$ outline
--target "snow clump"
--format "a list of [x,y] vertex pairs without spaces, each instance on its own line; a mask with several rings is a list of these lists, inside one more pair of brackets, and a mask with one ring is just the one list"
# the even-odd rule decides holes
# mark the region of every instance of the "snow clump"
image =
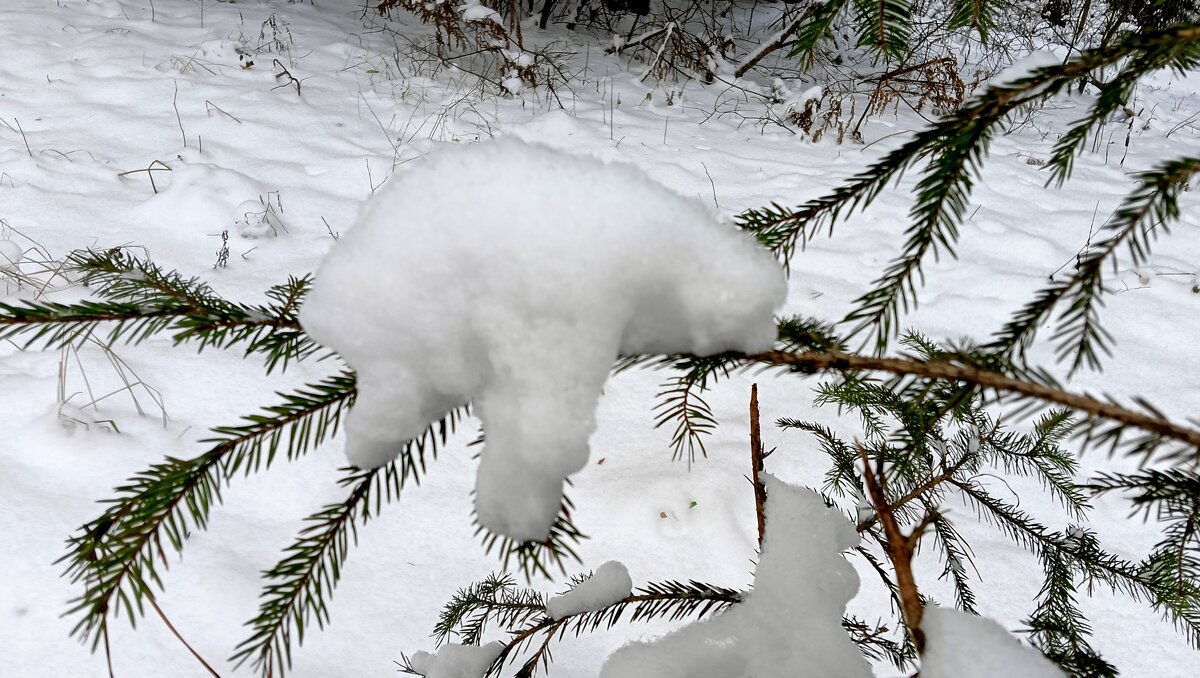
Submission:
[[456,407],[471,403],[487,434],[476,483],[476,515],[487,529],[515,540],[544,540],[559,510],[564,479],[586,465],[599,395],[615,358],[623,354],[758,352],[771,348],[776,332],[772,314],[785,300],[786,283],[779,263],[748,235],[717,221],[699,201],[677,195],[636,169],[512,140],[443,149],[419,168],[392,178],[367,207],[356,227],[341,237],[323,262],[300,316],[311,337],[338,352],[358,373],[358,398],[346,421],[348,461],[361,468],[379,467],[397,456],[405,444]]
[[24,252],[19,244],[12,240],[6,239],[0,239],[0,273],[9,272],[15,272],[19,271],[19,265],[23,258]]
[[409,660],[410,667],[427,678],[482,678],[503,650],[503,643],[493,642],[482,646],[447,643],[434,654],[423,652],[416,652]]
[[838,510],[827,507],[819,494],[807,489],[791,486],[767,475],[766,532],[751,594],[741,603],[720,614],[653,641],[628,643],[607,659],[599,678],[795,678],[799,676],[819,676],[829,678],[871,678],[872,670],[840,623],[847,603],[860,587],[856,571],[841,553],[860,543],[856,528]]
[[550,598],[546,605],[547,612],[550,617],[557,620],[567,616],[599,610],[614,604],[629,596],[632,591],[632,581],[627,569],[621,562],[609,561],[597,568],[591,577],[577,585],[565,594]]
[[1064,672],[1034,648],[1024,646],[995,621],[960,611],[929,606],[924,611],[921,627],[926,637],[926,645],[921,662],[920,678],[961,678],[967,676],[974,678],[1066,678]]

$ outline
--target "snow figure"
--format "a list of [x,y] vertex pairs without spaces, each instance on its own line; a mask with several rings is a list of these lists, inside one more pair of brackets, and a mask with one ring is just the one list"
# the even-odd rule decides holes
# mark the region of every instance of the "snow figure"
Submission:
[[653,641],[628,643],[607,659],[599,678],[871,678],[872,670],[841,625],[847,602],[855,596],[860,584],[856,571],[842,554],[860,541],[854,525],[836,509],[828,508],[819,494],[807,489],[791,486],[767,475],[766,531],[752,591],[743,602],[716,616],[700,621]]
[[317,340],[338,352],[358,374],[359,396],[347,420],[347,457],[357,467],[374,468],[389,462],[411,440],[452,409],[471,402],[487,436],[476,485],[476,513],[484,527],[515,540],[544,540],[559,510],[563,480],[586,464],[599,394],[615,358],[621,354],[756,352],[771,348],[775,335],[773,312],[783,303],[787,289],[780,265],[748,235],[716,221],[700,202],[672,193],[638,170],[514,140],[442,149],[419,168],[394,177],[373,199],[354,228],[338,241],[323,262],[301,314],[302,325]]

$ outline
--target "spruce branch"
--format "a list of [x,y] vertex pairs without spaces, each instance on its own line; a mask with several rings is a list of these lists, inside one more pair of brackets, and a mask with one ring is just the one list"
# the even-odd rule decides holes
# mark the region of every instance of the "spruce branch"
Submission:
[[574,505],[564,493],[559,513],[551,527],[550,532],[545,540],[519,542],[489,531],[480,524],[476,524],[476,536],[480,536],[486,553],[498,552],[504,570],[508,570],[513,562],[527,581],[533,580],[534,575],[554,579],[553,569],[565,575],[568,562],[582,562],[574,547],[588,537],[574,523],[572,516]]
[[902,531],[894,509],[887,496],[887,481],[882,457],[876,459],[874,469],[865,448],[860,445],[857,449],[863,467],[862,474],[868,495],[884,533],[884,537],[880,543],[892,565],[904,623],[919,654],[924,651],[925,635],[920,627],[923,614],[923,605],[912,568],[912,562],[919,542],[925,530],[939,515],[936,510],[927,511],[919,523],[907,535]]
[[899,56],[908,47],[910,29],[912,21],[912,10],[908,0],[854,0],[856,20],[859,37],[859,46],[867,47],[881,54]]
[[1100,353],[1108,354],[1111,339],[1099,324],[1099,309],[1104,293],[1104,269],[1122,245],[1127,246],[1132,266],[1142,265],[1149,256],[1152,240],[1160,233],[1167,234],[1171,224],[1180,218],[1178,196],[1200,170],[1200,157],[1185,157],[1166,162],[1154,169],[1137,174],[1139,185],[1123,202],[1101,231],[1105,236],[1078,259],[1074,273],[1064,280],[1054,281],[1043,289],[1005,325],[984,349],[1004,355],[1023,357],[1039,329],[1061,303],[1067,306],[1057,317],[1058,327],[1053,336],[1059,361],[1070,361],[1072,373],[1085,366],[1094,369],[1100,368]]
[[836,19],[850,0],[830,0],[820,5],[814,4],[814,8],[804,14],[807,20],[794,30],[796,36],[789,57],[800,57],[802,66],[806,68],[812,65],[817,45],[830,33]]
[[1120,592],[1136,600],[1147,601],[1182,633],[1194,647],[1200,644],[1200,589],[1193,579],[1182,591],[1175,587],[1174,564],[1161,549],[1143,563],[1137,564],[1122,559],[1101,549],[1092,534],[1078,529],[1063,535],[1052,533],[1026,513],[993,497],[976,481],[965,482],[951,481],[976,511],[980,518],[992,523],[1008,536],[1042,558],[1047,551],[1056,550],[1071,559],[1084,584],[1099,581],[1115,592]]
[[[1000,394],[1011,394],[1065,407],[1089,415],[1089,419],[1080,423],[1076,433],[1084,438],[1085,443],[1110,444],[1114,450],[1123,444],[1130,452],[1149,456],[1167,439],[1186,445],[1177,455],[1200,456],[1200,430],[1174,422],[1140,399],[1137,403],[1144,411],[1138,411],[1107,401],[977,367],[960,356],[951,356],[935,361],[924,361],[911,358],[893,358],[866,356],[838,351],[818,352],[795,352],[773,351],[749,356],[730,356],[735,360],[789,368],[806,373],[825,372],[876,371],[901,376],[969,384]],[[1143,430],[1148,436],[1131,441],[1124,434],[1126,426]],[[1103,424],[1104,420],[1116,423],[1111,425]]]
[[679,373],[664,383],[656,397],[659,401],[655,408],[655,428],[673,426],[671,443],[674,461],[686,456],[689,465],[695,461],[697,453],[707,457],[703,439],[712,433],[717,424],[711,409],[701,394],[718,380],[728,376],[727,362],[719,358],[691,358],[676,362],[674,366]]
[[133,624],[143,612],[143,602],[152,592],[152,585],[163,588],[157,566],[169,567],[167,547],[178,554],[192,529],[205,529],[212,505],[221,501],[220,490],[240,469],[247,473],[270,465],[287,433],[287,458],[293,459],[335,432],[344,410],[352,404],[356,393],[353,374],[344,373],[284,396],[284,403],[266,408],[269,415],[252,415],[244,425],[215,428],[216,437],[205,440],[214,446],[193,459],[166,458],[115,489],[118,495],[100,517],[82,527],[79,534],[68,539],[69,552],[59,560],[67,564],[65,575],[85,589],[66,614],[81,616],[72,632],[83,640],[91,640],[93,648],[101,641],[109,613],[118,615],[123,609]]
[[[735,590],[694,581],[684,582],[670,581],[648,584],[637,589],[633,594],[618,602],[598,610],[563,616],[557,619],[545,615],[523,628],[510,631],[511,636],[487,675],[496,676],[505,664],[516,662],[517,656],[532,646],[534,650],[519,667],[515,675],[519,678],[530,678],[536,675],[540,667],[548,667],[551,660],[551,642],[561,639],[569,632],[576,636],[616,625],[628,613],[628,622],[634,622],[665,618],[673,622],[690,617],[700,618],[742,601],[745,594]],[[539,635],[542,641],[535,642]]]
[[328,602],[344,570],[351,545],[357,545],[359,523],[364,525],[380,512],[383,505],[397,499],[408,482],[419,483],[425,468],[427,454],[436,460],[438,452],[469,412],[467,407],[453,410],[439,421],[431,424],[421,436],[405,444],[398,458],[379,468],[365,470],[349,467],[337,484],[351,489],[343,501],[327,505],[306,519],[306,524],[294,542],[285,549],[283,560],[263,573],[265,584],[257,617],[247,622],[253,634],[239,645],[231,659],[237,667],[248,661],[264,676],[284,676],[291,666],[292,647],[302,645],[306,628],[315,623],[319,630],[330,622]]
[[99,299],[67,304],[37,300],[20,304],[0,303],[0,339],[23,339],[22,349],[37,345],[55,349],[99,333],[103,344],[135,344],[161,333],[169,333],[175,344],[196,343],[199,349],[244,346],[245,355],[264,355],[268,372],[322,351],[301,329],[297,314],[299,305],[310,286],[310,277],[294,278],[267,291],[268,304],[246,305],[226,301],[196,278],[186,279],[175,272],[168,272],[119,248],[105,251],[79,251],[67,257],[64,267],[78,275],[80,283],[92,288]]
[[1115,65],[1132,56],[1128,77],[1136,78],[1161,68],[1188,69],[1200,64],[1200,24],[1181,24],[1161,30],[1132,34],[1113,44],[1085,52],[1062,64],[1044,67],[1011,83],[994,84],[955,112],[918,134],[824,197],[816,198],[793,210],[774,205],[740,214],[739,223],[788,264],[797,247],[802,247],[826,226],[831,231],[837,220],[871,204],[881,191],[921,159],[930,160],[918,185],[907,242],[900,257],[893,261],[845,320],[856,322],[855,333],[874,327],[876,351],[883,351],[896,328],[901,312],[917,304],[917,290],[925,257],[943,253],[953,256],[973,182],[997,125],[1022,105],[1056,95],[1074,81],[1094,70]]
[[[1117,678],[1117,669],[1101,658],[1089,644],[1088,639],[1092,632],[1088,621],[1079,608],[1076,599],[1077,589],[1075,579],[1076,567],[1072,558],[1058,549],[1048,547],[1040,556],[1044,572],[1044,582],[1038,597],[1037,606],[1027,622],[1030,641],[1074,678]],[[1095,539],[1078,528],[1069,528],[1063,539],[1069,543],[1077,542],[1081,539]]]

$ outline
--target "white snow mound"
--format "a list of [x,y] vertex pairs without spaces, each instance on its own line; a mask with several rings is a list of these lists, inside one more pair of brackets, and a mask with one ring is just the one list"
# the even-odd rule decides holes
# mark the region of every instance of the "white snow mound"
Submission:
[[481,646],[453,644],[444,645],[434,654],[423,652],[417,652],[409,660],[411,667],[422,674],[425,678],[481,678],[499,655],[504,647],[503,643],[494,642]]
[[860,542],[854,526],[838,510],[827,508],[819,494],[783,483],[768,475],[763,477],[767,487],[766,531],[752,591],[742,603],[720,614],[653,641],[628,643],[607,659],[599,678],[796,678],[801,675],[828,678],[871,678],[872,670],[840,624],[847,603],[860,587],[857,573],[841,553]]
[[995,621],[957,610],[927,607],[924,612],[921,627],[926,637],[926,646],[921,662],[920,678],[1013,678],[1065,678],[1064,672],[1034,648],[1023,645]]
[[610,561],[603,564],[587,579],[566,593],[549,599],[546,605],[547,612],[550,617],[557,619],[576,614],[598,610],[614,604],[629,596],[632,591],[632,580],[627,569],[621,562]]
[[419,168],[393,178],[372,200],[355,228],[340,238],[322,264],[300,318],[312,337],[337,351],[358,373],[359,396],[346,422],[348,459],[361,468],[379,467],[395,457],[406,443],[455,407],[471,402],[484,425],[486,440],[476,484],[476,512],[483,526],[515,540],[544,540],[559,510],[563,479],[586,465],[599,393],[618,354],[754,352],[770,349],[776,334],[772,314],[785,300],[786,284],[780,265],[748,235],[716,221],[700,202],[673,193],[633,167],[584,158],[524,142],[502,141],[440,150]]

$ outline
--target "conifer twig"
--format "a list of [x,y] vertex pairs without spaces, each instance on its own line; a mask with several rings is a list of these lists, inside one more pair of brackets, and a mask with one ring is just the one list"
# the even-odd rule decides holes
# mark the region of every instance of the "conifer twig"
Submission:
[[907,358],[894,358],[867,356],[837,351],[813,352],[794,352],[773,351],[745,357],[750,361],[769,365],[786,366],[808,371],[873,371],[945,381],[963,382],[990,389],[1027,396],[1137,428],[1152,434],[1184,443],[1196,450],[1196,454],[1200,457],[1200,430],[1173,422],[1160,414],[1139,412],[1108,402],[1034,382],[967,365],[959,365],[942,361],[924,361]]

